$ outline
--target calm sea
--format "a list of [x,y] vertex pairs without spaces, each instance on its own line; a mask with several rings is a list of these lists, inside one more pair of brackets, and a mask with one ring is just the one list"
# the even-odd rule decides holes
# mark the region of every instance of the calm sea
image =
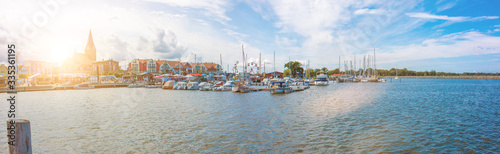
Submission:
[[[33,152],[38,153],[97,153],[160,152],[199,153],[272,152],[303,152],[307,153],[328,152],[344,153],[348,152],[363,153],[389,152],[408,153],[454,153],[459,152],[500,153],[500,80],[432,79],[402,79],[402,82],[372,83],[332,83],[326,87],[312,87],[308,90],[285,95],[273,95],[265,91],[242,94],[223,92],[186,91],[137,88],[120,88],[81,90],[22,92],[17,94],[17,116],[31,120]],[[1,118],[4,128],[0,130],[0,151],[7,152],[6,125],[8,105],[6,99],[8,94],[2,93]]]

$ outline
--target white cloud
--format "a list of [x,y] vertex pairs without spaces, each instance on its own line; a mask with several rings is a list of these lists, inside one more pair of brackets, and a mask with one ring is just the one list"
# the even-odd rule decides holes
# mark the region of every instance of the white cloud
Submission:
[[435,19],[446,20],[450,21],[461,22],[465,21],[469,19],[469,17],[451,17],[444,15],[435,15],[427,13],[419,12],[414,12],[412,13],[405,13],[410,17],[418,18],[431,19]]
[[295,39],[291,39],[287,37],[281,37],[277,35],[275,37],[275,41],[278,45],[287,46],[287,47],[290,46],[294,46],[297,42],[297,40]]
[[225,24],[225,22],[231,20],[226,14],[226,7],[230,6],[229,2],[225,0],[146,0],[148,1],[162,3],[173,6],[191,8],[206,10],[201,13],[203,13],[208,17],[215,17],[217,21],[218,21]]
[[413,12],[411,13],[406,13],[407,16],[416,18],[431,19],[448,20],[446,21],[456,22],[475,21],[491,19],[497,19],[500,17],[496,16],[486,16],[474,17],[474,18],[462,16],[451,17],[444,15],[437,15],[421,12]]
[[500,29],[496,29],[493,31],[497,32],[500,32]]
[[365,14],[381,14],[386,13],[386,10],[380,9],[369,9],[363,8],[365,9],[360,9],[355,11],[354,14],[358,15]]
[[500,44],[496,43],[500,41],[500,37],[486,35],[476,31],[468,31],[466,32],[462,32],[446,35],[439,38],[425,40],[419,44],[413,44],[406,46],[396,46],[377,53],[377,61],[381,63],[388,63],[405,61],[429,59],[434,58],[440,58],[457,57],[474,55],[478,55],[500,53]]
[[455,6],[458,2],[458,0],[454,0],[447,2],[442,1],[438,1],[437,0],[436,5],[438,5],[437,9],[435,9],[439,12],[449,9]]
[[435,28],[439,28],[451,25],[455,23],[473,21],[477,21],[493,19],[497,19],[500,17],[496,16],[482,16],[476,17],[470,18],[472,17],[461,16],[451,17],[444,15],[436,15],[427,13],[419,12],[413,12],[409,13],[406,13],[407,16],[414,18],[426,19],[433,20],[437,19],[439,20],[443,20],[447,21],[443,23],[434,27]]

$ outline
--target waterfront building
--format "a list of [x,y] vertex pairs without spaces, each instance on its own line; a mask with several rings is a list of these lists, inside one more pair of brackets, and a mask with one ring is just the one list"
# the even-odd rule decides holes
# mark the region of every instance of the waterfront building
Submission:
[[159,73],[160,74],[174,73],[173,70],[173,66],[169,65],[168,61],[166,60],[158,60],[157,63],[157,70]]
[[206,72],[206,68],[207,70],[206,66],[201,63],[195,63],[193,68],[194,68],[193,72],[195,73],[199,73],[198,74]]
[[115,73],[119,73],[119,62],[112,60],[114,59],[108,59],[110,60],[105,60],[93,62],[92,65],[92,73],[96,73],[97,71],[97,69],[99,69],[99,73],[102,74]]
[[93,71],[92,67],[92,63],[97,60],[96,59],[96,48],[94,44],[92,34],[90,30],[86,46],[83,55],[82,53],[78,53],[75,51],[73,55],[69,58],[64,61],[62,66],[63,66],[62,71],[68,73],[90,73]]
[[216,74],[222,71],[222,69],[220,65],[215,63],[203,63],[204,67],[205,65],[206,71],[205,69],[204,73],[211,74]]
[[170,73],[175,74],[183,72],[190,73],[197,73],[201,74],[212,73],[217,73],[221,71],[221,68],[219,64],[204,62],[206,63],[195,63],[183,62],[168,60],[139,59],[135,59],[128,64],[127,71],[139,74],[144,72],[148,72],[154,74],[165,74]]
[[18,74],[29,74],[29,72],[26,66],[24,65],[19,65],[18,72]]
[[[281,72],[276,71],[274,72],[266,73],[265,77],[268,78],[272,78],[276,77],[281,78],[283,78],[283,73]],[[272,76],[274,75],[274,77]]]
[[147,65],[146,70],[146,72],[148,72],[152,74],[157,74],[157,69],[156,65],[157,65],[156,61],[152,59],[148,59],[146,62],[146,67]]
[[128,65],[127,72],[138,74],[143,72],[146,71],[147,67],[147,59],[135,59],[131,61]]
[[183,66],[183,65],[180,64],[179,61],[166,61],[166,62],[168,65],[169,66],[164,68],[170,69],[168,70],[175,74],[182,72],[181,70],[185,70]]
[[6,65],[2,64],[0,66],[0,76],[4,77],[8,76],[8,72],[7,69],[8,69]]
[[25,67],[24,69],[27,71],[26,74],[51,74],[56,73],[58,72],[54,72],[54,68],[56,65],[57,64],[53,63],[42,61],[25,61],[23,67]]

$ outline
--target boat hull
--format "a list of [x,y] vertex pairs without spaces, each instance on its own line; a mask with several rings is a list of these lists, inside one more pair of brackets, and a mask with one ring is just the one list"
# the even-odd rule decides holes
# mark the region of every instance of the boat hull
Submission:
[[161,88],[166,89],[173,89],[173,86],[164,86]]
[[317,86],[327,86],[328,85],[328,81],[316,81],[315,84]]
[[249,86],[234,86],[233,88],[232,86],[232,91],[236,93],[245,93],[250,92]]
[[270,93],[273,94],[284,94],[291,93],[294,91],[290,88],[272,88],[271,90],[270,88]]

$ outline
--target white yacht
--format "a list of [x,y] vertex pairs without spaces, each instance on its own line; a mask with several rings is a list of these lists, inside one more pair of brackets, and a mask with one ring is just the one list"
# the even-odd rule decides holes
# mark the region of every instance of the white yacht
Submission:
[[186,90],[199,90],[200,86],[199,86],[198,82],[189,82],[187,85]]
[[207,82],[203,82],[199,84],[199,90],[202,91],[210,91],[212,89],[213,85],[212,83]]
[[328,75],[325,75],[321,70],[318,75],[317,74],[316,78],[315,82],[314,82],[316,86],[327,86],[329,83],[328,79]]
[[173,88],[173,89],[178,90],[183,90],[187,89],[187,83],[185,82],[177,82],[177,83]]
[[282,81],[275,81],[277,82],[272,82],[270,85],[270,93],[273,94],[284,94],[293,92],[292,88],[288,86],[288,84],[286,82]]
[[214,91],[231,91],[235,84],[234,81],[227,81],[226,83],[219,87],[214,89]]

